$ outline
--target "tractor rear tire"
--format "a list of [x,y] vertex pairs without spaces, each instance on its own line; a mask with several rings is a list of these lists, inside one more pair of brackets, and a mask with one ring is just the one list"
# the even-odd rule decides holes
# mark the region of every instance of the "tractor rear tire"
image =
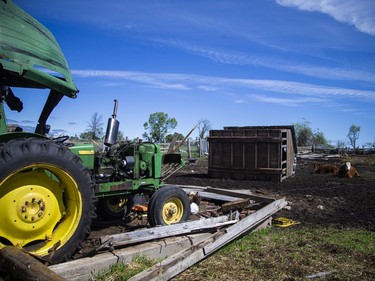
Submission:
[[148,207],[148,219],[151,226],[162,225],[168,225],[177,223],[186,222],[190,214],[190,201],[188,196],[181,188],[174,186],[166,186],[159,189],[153,194],[150,200]]
[[16,246],[52,264],[67,260],[80,248],[82,242],[89,234],[92,220],[95,216],[95,206],[96,200],[94,192],[94,186],[89,171],[83,167],[81,159],[75,155],[66,147],[50,140],[34,138],[16,139],[0,145],[0,242],[0,246]]

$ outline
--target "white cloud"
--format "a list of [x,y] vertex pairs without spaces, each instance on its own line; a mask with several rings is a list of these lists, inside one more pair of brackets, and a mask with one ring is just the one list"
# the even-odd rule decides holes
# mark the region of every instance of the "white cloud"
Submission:
[[311,98],[292,98],[294,99],[288,98],[279,98],[261,95],[252,94],[248,96],[252,99],[252,100],[260,102],[277,104],[281,105],[290,106],[297,106],[302,104],[311,103],[318,103],[327,102],[327,100],[325,99]]
[[297,82],[277,80],[266,80],[244,79],[237,79],[236,82],[238,84],[242,84],[248,87],[272,92],[279,93],[298,95],[318,97],[318,96],[322,97],[326,96],[327,97],[357,98],[355,99],[361,98],[369,100],[375,101],[375,91],[368,91],[351,89],[334,87],[330,87],[318,85]]
[[298,82],[280,80],[252,79],[240,79],[210,76],[204,76],[184,74],[154,73],[129,71],[115,71],[93,70],[72,70],[73,75],[84,78],[91,78],[120,79],[135,82],[149,86],[174,90],[200,90],[213,92],[214,91],[223,93],[229,90],[235,89],[240,92],[248,91],[248,89],[256,89],[261,91],[275,93],[291,95],[308,96],[315,98],[327,97],[332,98],[347,98],[359,100],[363,100],[375,102],[375,91],[371,91],[318,85]]
[[283,6],[291,7],[295,7],[305,11],[320,12],[330,15],[337,21],[354,25],[359,31],[373,35],[375,35],[375,4],[373,0],[303,0],[276,0],[277,3]]
[[242,104],[243,103],[247,103],[247,101],[243,99],[239,99],[234,101],[236,103]]
[[166,74],[155,74],[142,72],[122,71],[93,70],[71,70],[72,74],[83,78],[98,77],[116,79],[122,79],[132,81],[151,86],[158,88],[172,89],[181,90],[187,90],[190,88],[185,85],[180,83],[171,82],[179,80],[184,81],[182,76],[177,77],[180,79],[176,79],[176,75]]
[[211,86],[203,85],[202,86],[198,86],[197,88],[202,90],[210,92],[214,92],[220,90],[220,88]]
[[332,102],[322,105],[326,108],[331,109],[335,109],[335,111],[337,111],[347,113],[354,113],[357,115],[365,115],[367,112],[367,110],[363,109],[355,108],[351,105]]
[[216,50],[216,49],[202,47],[192,44],[175,40],[158,40],[158,42],[178,48],[184,49],[209,59],[213,61],[225,64],[258,66],[287,72],[300,74],[312,77],[316,77],[324,79],[339,80],[366,81],[364,82],[374,83],[375,79],[375,74],[371,72],[360,70],[336,67],[319,66],[291,60],[287,60],[275,57],[254,56],[241,52]]

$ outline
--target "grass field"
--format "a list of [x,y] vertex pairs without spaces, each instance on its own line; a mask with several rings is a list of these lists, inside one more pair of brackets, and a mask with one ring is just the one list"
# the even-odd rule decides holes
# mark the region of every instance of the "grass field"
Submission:
[[[287,228],[273,227],[249,234],[231,243],[203,261],[177,276],[172,280],[227,280],[283,280],[283,281],[316,279],[321,280],[375,280],[375,233],[367,230],[355,229],[345,229],[314,227],[306,227],[298,225]],[[131,264],[117,266],[96,280],[126,280],[130,277],[129,272],[133,275],[158,262],[149,260],[141,257],[136,257]]]

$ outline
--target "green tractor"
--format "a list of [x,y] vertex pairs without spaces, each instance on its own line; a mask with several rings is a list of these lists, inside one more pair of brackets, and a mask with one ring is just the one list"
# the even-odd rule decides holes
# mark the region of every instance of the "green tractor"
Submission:
[[[98,212],[106,218],[122,218],[130,213],[135,195],[149,198],[147,215],[151,226],[172,224],[186,221],[190,213],[190,203],[188,195],[180,188],[173,186],[163,186],[163,178],[184,163],[178,154],[162,154],[158,145],[150,142],[134,141],[117,141],[119,123],[116,117],[118,104],[116,100],[112,117],[108,121],[107,131],[102,149],[98,149],[91,143],[76,145],[66,144],[67,136],[53,139],[47,137],[50,127],[47,123],[47,119],[63,97],[75,98],[78,92],[63,54],[54,37],[48,29],[9,0],[0,2],[0,156],[0,249],[6,246],[14,246],[50,263],[56,263],[69,259],[78,249],[90,232],[90,227]],[[26,132],[19,128],[11,128],[7,124],[5,107],[20,112],[23,108],[23,103],[13,92],[14,88],[37,88],[50,90],[34,133]]]

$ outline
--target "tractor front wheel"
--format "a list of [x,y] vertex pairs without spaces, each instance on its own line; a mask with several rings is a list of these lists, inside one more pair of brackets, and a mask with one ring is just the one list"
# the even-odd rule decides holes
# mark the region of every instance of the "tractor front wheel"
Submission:
[[153,194],[150,200],[148,208],[148,219],[151,226],[162,225],[168,225],[187,221],[190,214],[190,201],[188,196],[181,188],[174,186],[167,186],[159,189]]
[[0,146],[0,247],[6,245],[15,246],[52,263],[56,263],[66,260],[77,251],[81,243],[90,232],[91,221],[95,216],[95,205],[94,186],[88,170],[84,168],[79,157],[70,152],[66,147],[46,139],[30,138],[12,140]]

